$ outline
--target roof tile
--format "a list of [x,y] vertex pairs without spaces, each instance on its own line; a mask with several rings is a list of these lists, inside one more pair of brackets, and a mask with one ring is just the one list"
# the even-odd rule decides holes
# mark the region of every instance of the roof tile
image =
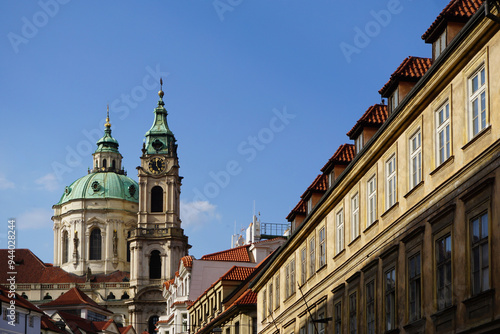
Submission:
[[451,0],[448,4],[437,17],[435,20],[422,36],[422,39],[428,42],[433,42],[433,40],[428,40],[435,31],[439,27],[443,24],[448,21],[455,21],[462,22],[466,21],[475,14],[475,13],[481,6],[484,0]]
[[334,165],[346,165],[351,162],[355,155],[355,146],[352,144],[342,144],[337,150],[329,160],[322,168],[321,170],[324,174],[331,170]]
[[75,287],[74,287],[69,290],[60,296],[56,299],[42,305],[40,307],[44,309],[57,309],[57,307],[63,306],[82,305],[86,305],[94,307],[112,313],[112,312],[102,306],[98,304],[82,291]]
[[194,257],[192,256],[185,256],[181,258],[182,264],[183,262],[184,267],[189,268],[191,268],[193,263]]
[[355,139],[361,132],[364,127],[380,127],[386,120],[388,116],[388,110],[387,105],[376,104],[369,107],[365,112],[362,117],[358,120],[354,126],[346,135],[351,139]]
[[249,253],[248,249],[250,245],[245,245],[243,246],[237,247],[223,251],[218,252],[202,256],[201,260],[214,261],[224,261],[247,262],[252,262]]
[[417,81],[425,74],[432,64],[432,59],[428,58],[416,57],[411,56],[404,59],[403,61],[396,70],[391,76],[389,80],[383,87],[379,92],[383,97],[388,97],[387,93],[392,92],[392,88],[400,81]]

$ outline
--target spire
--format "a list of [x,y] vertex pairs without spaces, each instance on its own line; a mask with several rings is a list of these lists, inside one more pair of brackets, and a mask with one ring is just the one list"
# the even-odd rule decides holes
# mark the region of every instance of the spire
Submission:
[[93,155],[94,157],[94,167],[90,172],[107,171],[113,171],[119,173],[123,173],[121,167],[122,157],[118,150],[119,145],[117,140],[111,136],[111,126],[109,114],[109,104],[107,107],[107,112],[106,121],[104,125],[104,136],[97,141],[97,148]]
[[109,104],[107,107],[107,114],[104,132],[104,136],[100,139],[97,142],[98,147],[96,151],[94,152],[103,152],[105,151],[110,152],[114,152],[118,153],[118,145],[119,147],[118,141],[111,136],[111,127],[109,115]]
[[167,119],[168,112],[164,107],[163,97],[164,93],[162,89],[163,82],[161,77],[160,80],[160,90],[158,93],[159,98],[157,106],[154,110],[155,116],[153,124],[149,131],[145,135],[146,139],[145,146],[145,154],[176,154],[175,138],[168,126]]
[[110,128],[111,126],[112,125],[108,122],[110,121],[109,116],[109,103],[107,106],[107,116],[105,126],[106,128]]

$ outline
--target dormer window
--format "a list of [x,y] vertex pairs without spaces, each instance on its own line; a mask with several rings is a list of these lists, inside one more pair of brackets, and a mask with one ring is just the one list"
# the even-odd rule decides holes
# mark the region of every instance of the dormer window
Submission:
[[446,47],[446,28],[443,32],[437,39],[433,44],[434,58],[435,59],[437,59],[444,50]]
[[388,102],[389,112],[390,113],[392,113],[399,103],[399,97],[398,88],[395,89],[395,90],[389,98]]
[[307,204],[307,213],[310,213],[312,210],[312,197],[308,199]]
[[332,187],[333,183],[334,183],[335,179],[334,171],[333,170],[329,173],[328,178],[329,187]]
[[361,134],[355,139],[355,143],[356,153],[357,154],[360,152],[363,147],[364,142],[363,137],[363,133],[359,133]]

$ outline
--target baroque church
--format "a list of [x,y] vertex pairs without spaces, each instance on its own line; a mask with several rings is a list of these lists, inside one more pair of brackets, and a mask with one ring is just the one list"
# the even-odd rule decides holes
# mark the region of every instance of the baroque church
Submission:
[[167,123],[167,113],[163,100],[164,92],[160,90],[152,127],[146,132],[138,172],[139,183],[127,176],[124,170],[118,142],[112,135],[108,111],[103,137],[97,141],[97,148],[93,155],[93,168],[85,175],[66,187],[58,203],[53,206],[54,254],[54,265],[44,263],[28,250],[18,250],[16,257],[18,268],[18,292],[29,300],[39,304],[55,299],[73,287],[84,292],[101,305],[113,312],[113,319],[121,325],[133,325],[139,333],[146,329],[151,333],[160,315],[165,311],[166,302],[162,295],[162,283],[173,278],[182,257],[188,255],[188,238],[181,227],[179,200],[182,177],[179,176],[179,166],[176,140]]

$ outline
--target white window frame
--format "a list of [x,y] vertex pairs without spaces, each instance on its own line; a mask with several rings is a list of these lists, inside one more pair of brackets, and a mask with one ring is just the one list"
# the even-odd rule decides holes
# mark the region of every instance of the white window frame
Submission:
[[[468,78],[468,105],[469,127],[469,140],[472,139],[488,126],[487,117],[487,96],[486,92],[487,88],[486,67],[484,63]],[[477,89],[474,91],[473,83],[476,78],[478,79]],[[474,115],[474,107],[477,100],[477,116]],[[474,125],[477,124],[477,127]]]
[[396,197],[397,199],[397,177],[396,154],[392,154],[386,161],[386,201],[386,210],[390,209],[397,202]]
[[437,38],[433,45],[434,53],[434,59],[437,59],[442,53],[446,47],[446,28],[441,35]]
[[359,194],[357,191],[354,196],[351,197],[351,241],[352,241],[358,237],[360,233],[359,230]]
[[364,143],[363,133],[362,131],[356,139],[355,138],[355,142],[356,154],[358,154],[360,152],[363,147]]
[[336,254],[339,254],[344,248],[344,218],[343,209],[340,209],[336,214]]
[[301,284],[305,284],[305,283],[307,280],[307,248],[305,245],[301,250]]
[[329,186],[330,188],[333,184],[335,180],[335,176],[334,171],[333,169],[328,175]]
[[373,175],[367,182],[367,197],[368,195],[367,204],[367,227],[374,223],[376,221],[377,217],[377,198],[376,175]]
[[315,237],[313,236],[309,241],[309,276],[313,276],[315,274],[316,270],[316,266],[315,255],[316,257],[315,248]]
[[326,242],[325,231],[325,227],[322,227],[319,231],[319,268],[323,267],[326,263]]
[[307,202],[307,214],[309,214],[312,210],[312,197],[308,199]]
[[410,185],[410,190],[412,189],[420,183],[422,179],[422,140],[421,131],[419,127],[414,134],[410,137],[409,142],[409,161],[410,167],[409,169],[410,173],[409,177]]
[[389,110],[389,114],[393,112],[397,107],[399,104],[399,88],[396,88],[395,90],[390,96],[388,100]]
[[450,109],[449,102],[447,101],[435,112],[436,124],[436,161],[438,166],[445,162],[451,155],[451,130],[450,113]]

